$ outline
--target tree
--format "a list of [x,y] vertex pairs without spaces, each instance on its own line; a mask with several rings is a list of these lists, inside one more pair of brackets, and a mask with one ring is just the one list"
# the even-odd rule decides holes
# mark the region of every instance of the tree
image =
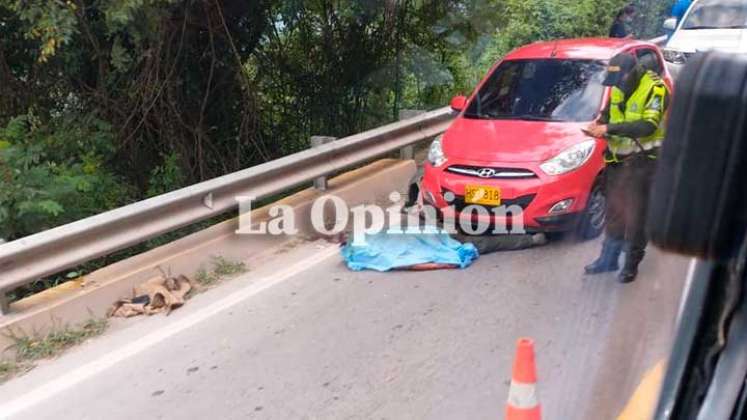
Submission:
[[145,189],[148,175],[164,153],[179,155],[191,182],[241,168],[249,160],[269,157],[257,135],[255,92],[244,72],[243,65],[259,42],[268,20],[269,1],[165,1],[126,0],[114,2],[83,0],[61,2],[55,0],[17,1],[3,0],[0,4],[0,15],[4,17],[3,36],[7,33],[14,42],[1,50],[0,65],[8,92],[2,96],[27,98],[2,107],[6,118],[34,107],[42,119],[49,119],[58,111],[74,106],[111,123],[115,134],[116,157],[133,183]]
[[[5,172],[7,189],[0,205],[13,220],[13,236],[22,235],[138,199],[260,163],[306,148],[310,135],[346,136],[394,120],[400,108],[432,108],[444,105],[454,93],[468,93],[498,59],[517,46],[541,39],[605,35],[616,11],[625,3],[618,0],[151,0],[0,0],[0,127],[6,127],[0,146],[4,150],[0,170]],[[122,199],[92,201],[76,209],[83,184],[117,189],[111,183],[120,185]],[[650,28],[666,2],[658,1],[643,11],[642,27]],[[25,196],[50,199],[33,214],[18,209]],[[46,185],[37,180],[46,177],[57,180]],[[94,161],[96,172],[83,170]],[[59,147],[62,142],[82,147]]]

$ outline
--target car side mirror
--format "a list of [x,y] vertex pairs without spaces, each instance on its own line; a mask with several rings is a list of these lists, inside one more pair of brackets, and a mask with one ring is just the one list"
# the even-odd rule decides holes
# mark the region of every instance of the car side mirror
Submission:
[[677,25],[677,19],[672,17],[665,20],[662,25],[663,29],[670,31],[674,31],[676,29]]
[[464,95],[461,95],[453,97],[450,103],[451,109],[457,112],[458,112],[462,111],[466,106],[467,99]]

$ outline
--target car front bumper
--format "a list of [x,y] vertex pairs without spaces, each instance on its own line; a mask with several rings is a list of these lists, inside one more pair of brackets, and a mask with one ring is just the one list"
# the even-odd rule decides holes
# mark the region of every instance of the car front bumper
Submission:
[[[459,224],[483,224],[502,233],[508,232],[521,233],[518,229],[522,228],[527,232],[544,232],[565,231],[573,229],[586,207],[589,194],[593,185],[604,165],[602,157],[596,155],[580,168],[559,176],[549,176],[543,173],[536,164],[500,164],[480,162],[450,162],[438,168],[426,163],[421,188],[424,203],[432,205],[443,219]],[[531,170],[536,176],[531,178],[513,179],[487,179],[454,173],[446,170],[450,165],[461,165],[493,167],[511,167]],[[500,207],[481,205],[471,207],[463,200],[466,185],[481,185],[500,188],[502,198]],[[562,211],[551,213],[551,209],[559,203],[568,200],[572,200],[572,205]],[[453,198],[449,203],[446,199],[450,192]]]

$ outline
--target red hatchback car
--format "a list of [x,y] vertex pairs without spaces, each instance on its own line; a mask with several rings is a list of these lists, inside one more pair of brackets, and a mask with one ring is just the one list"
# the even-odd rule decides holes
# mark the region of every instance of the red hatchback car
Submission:
[[[659,50],[655,45],[641,41],[621,39],[576,39],[536,43],[515,50],[494,66],[469,99],[459,95],[452,100],[452,108],[460,113],[445,133],[432,142],[420,189],[425,203],[434,206],[445,219],[467,218],[472,222],[481,221],[493,226],[498,223],[516,226],[516,213],[504,210],[521,207],[524,227],[527,232],[544,232],[577,230],[583,238],[597,237],[602,231],[605,221],[605,199],[603,185],[605,140],[590,137],[581,130],[600,115],[610,91],[602,85],[608,60],[619,52],[631,52],[643,67],[661,74],[671,89],[672,81]],[[503,208],[505,213],[494,211]]]

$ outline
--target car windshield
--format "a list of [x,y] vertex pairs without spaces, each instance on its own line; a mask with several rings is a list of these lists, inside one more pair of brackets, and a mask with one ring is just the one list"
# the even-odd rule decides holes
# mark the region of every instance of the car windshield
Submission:
[[681,28],[687,30],[704,29],[735,29],[747,27],[747,1],[743,0],[703,0],[696,3],[691,10]]
[[598,61],[561,59],[506,60],[490,76],[477,93],[465,112],[465,117],[470,118],[499,119],[513,119],[547,121],[569,121],[580,122],[593,120],[599,109],[604,90],[602,83],[604,75],[604,64]]

